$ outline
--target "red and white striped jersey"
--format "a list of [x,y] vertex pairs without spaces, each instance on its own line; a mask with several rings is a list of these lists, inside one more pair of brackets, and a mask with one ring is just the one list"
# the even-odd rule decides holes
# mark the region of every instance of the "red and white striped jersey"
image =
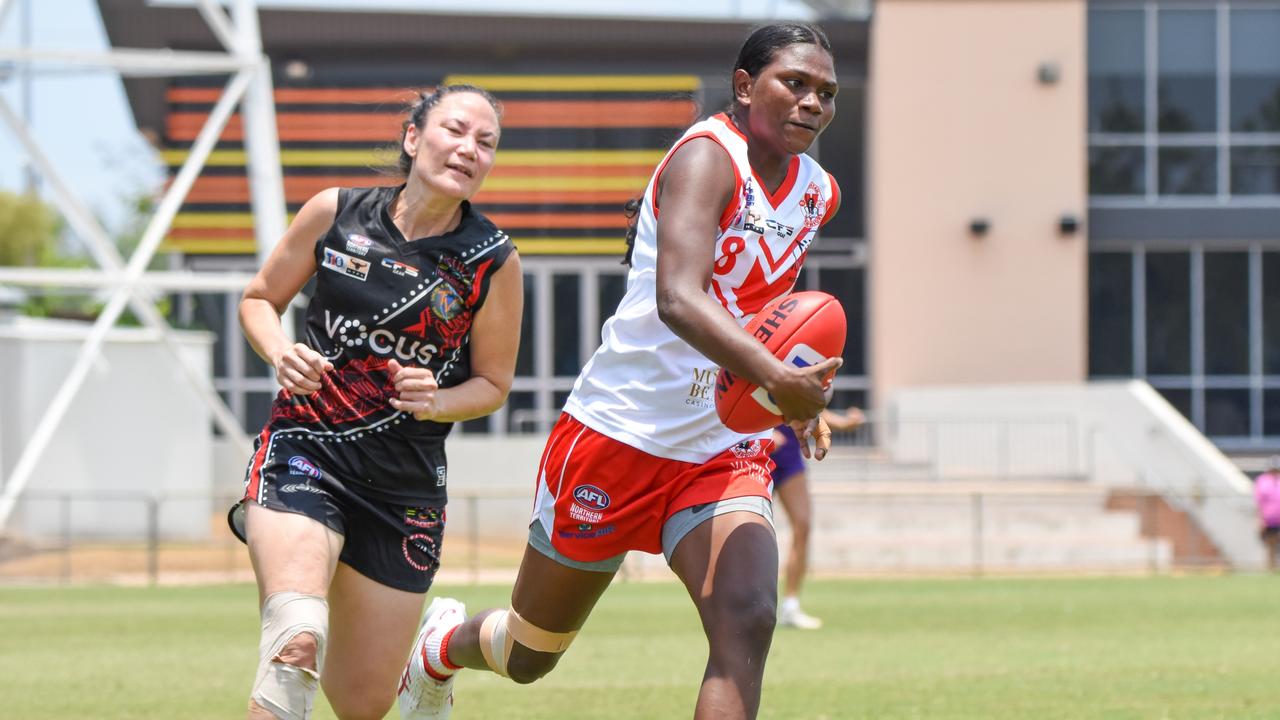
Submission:
[[579,421],[597,431],[653,455],[687,462],[702,463],[743,440],[768,434],[742,435],[723,426],[714,408],[714,386],[718,367],[671,331],[658,317],[656,302],[657,215],[661,212],[656,199],[658,179],[674,151],[693,138],[709,137],[726,150],[734,165],[736,192],[721,214],[714,252],[714,272],[708,293],[743,325],[767,302],[791,291],[812,241],[838,204],[839,190],[833,178],[813,159],[803,154],[792,158],[784,182],[771,194],[749,165],[746,139],[725,114],[719,114],[693,125],[669,151],[648,184],[638,222],[626,292],[614,315],[603,325],[602,344],[580,374],[564,409]]

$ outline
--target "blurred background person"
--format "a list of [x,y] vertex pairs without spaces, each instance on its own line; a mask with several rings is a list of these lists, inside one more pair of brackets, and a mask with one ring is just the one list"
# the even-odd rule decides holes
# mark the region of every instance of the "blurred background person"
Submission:
[[1267,469],[1255,479],[1254,494],[1257,507],[1260,537],[1266,549],[1267,557],[1267,568],[1273,572],[1277,566],[1277,552],[1280,548],[1280,455],[1273,455],[1268,460]]
[[[799,596],[804,577],[808,569],[808,555],[811,532],[812,503],[804,455],[794,432],[788,424],[781,424],[774,429],[774,447],[771,457],[775,465],[772,473],[774,497],[780,501],[786,513],[791,531],[791,541],[784,572],[784,595],[779,608],[779,625],[801,629],[819,629],[822,625],[821,619],[806,614],[801,608]],[[851,431],[865,423],[865,416],[859,408],[853,408],[844,413],[824,409],[822,417],[833,432]]]

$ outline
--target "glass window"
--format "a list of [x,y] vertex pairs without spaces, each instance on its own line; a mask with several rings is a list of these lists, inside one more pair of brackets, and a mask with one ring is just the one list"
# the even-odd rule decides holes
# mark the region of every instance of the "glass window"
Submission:
[[1217,156],[1215,147],[1160,147],[1158,154],[1158,192],[1162,195],[1211,195],[1217,193]]
[[852,408],[857,408],[866,411],[866,392],[862,390],[837,390],[833,394],[829,407],[833,410],[840,412],[846,411]]
[[1190,373],[1190,258],[1187,252],[1154,252],[1146,254],[1146,339],[1147,373],[1151,375],[1185,375]]
[[1213,10],[1161,10],[1158,17],[1158,131],[1162,133],[1216,132],[1216,16]]
[[864,284],[865,272],[864,268],[838,267],[836,268],[818,268],[818,281],[819,289],[832,295],[838,299],[844,308],[847,320],[847,330],[843,365],[839,373],[847,375],[865,375],[865,295]]
[[1231,130],[1243,132],[1280,132],[1280,9],[1238,9],[1231,12],[1231,87]]
[[[251,427],[249,422],[241,416],[242,430],[252,437],[256,436],[262,429],[262,423],[255,427]],[[222,390],[217,390],[217,394],[221,400],[228,408],[232,408],[231,395],[229,392]],[[210,419],[210,428],[215,437],[222,438],[224,435],[219,424]]]
[[523,316],[521,322],[521,341],[519,345],[515,374],[519,376],[531,376],[535,374],[534,361],[534,348],[535,344],[534,329],[534,319],[537,313],[535,288],[536,276],[526,273],[523,277]]
[[1262,340],[1263,344],[1263,373],[1271,375],[1280,373],[1280,252],[1264,252],[1263,257],[1263,286],[1262,290],[1263,316]]
[[1211,252],[1204,255],[1204,354],[1206,374],[1214,375],[1233,374],[1243,375],[1249,373],[1249,255],[1244,252]]
[[[1280,145],[1271,147],[1236,147],[1231,150],[1231,193],[1237,195],[1280,195]],[[1277,99],[1277,110],[1280,111],[1280,95]]]
[[554,374],[558,376],[576,376],[582,366],[581,349],[580,294],[581,279],[578,274],[555,274],[552,279],[553,307],[552,319],[553,331],[553,360]]
[[1140,146],[1114,146],[1100,147],[1089,147],[1089,190],[1092,195],[1145,195],[1145,149]]
[[[259,356],[247,339],[241,334],[241,341],[243,346],[244,368],[244,373],[246,377],[274,377],[275,373],[273,367]],[[300,338],[306,338],[305,331],[304,334],[294,336]]]
[[1205,434],[1218,437],[1229,436],[1237,437],[1250,435],[1250,412],[1249,391],[1244,389],[1210,389],[1205,391]]
[[1191,414],[1191,391],[1186,388],[1173,388],[1156,386],[1155,389],[1176,409],[1185,417],[1190,418]]
[[839,110],[822,136],[819,151],[819,159],[825,169],[835,177],[841,192],[840,207],[835,216],[822,228],[819,241],[832,238],[861,238],[865,236],[863,184],[865,180],[864,148],[866,144],[865,117],[865,87],[859,82],[845,82],[846,78],[841,77],[842,84],[838,101]]
[[214,377],[222,378],[227,376],[228,368],[228,333],[231,331],[227,323],[227,295],[220,293],[201,293],[192,295],[193,311],[193,328],[210,331],[215,336],[212,351],[212,369]]
[[273,401],[275,397],[273,393],[252,391],[245,393],[245,415],[244,422],[245,430],[252,436],[260,432],[269,418]]
[[1088,16],[1088,62],[1089,66],[1088,89],[1088,131],[1093,132],[1143,132],[1145,118],[1144,63],[1145,49],[1143,12],[1136,10],[1090,10]]
[[[601,273],[598,277],[598,316],[601,326],[615,312],[620,301],[625,294],[626,284],[626,275],[615,273]],[[599,332],[597,332],[593,347],[598,345],[601,339]]]
[[1272,437],[1280,436],[1280,389],[1264,390],[1263,397],[1263,434]]
[[509,393],[507,403],[508,433],[534,433],[539,431],[539,415],[536,409],[536,393],[525,391],[518,392],[514,391]]
[[1132,309],[1132,254],[1128,252],[1099,252],[1090,254],[1088,271],[1089,293],[1089,373],[1093,376],[1131,376],[1133,372]]

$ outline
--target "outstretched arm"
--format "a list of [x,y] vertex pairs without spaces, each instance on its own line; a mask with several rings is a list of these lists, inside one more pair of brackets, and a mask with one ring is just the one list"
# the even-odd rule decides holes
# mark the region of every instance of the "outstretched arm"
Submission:
[[829,409],[823,410],[823,418],[829,427],[834,431],[846,431],[856,429],[865,423],[866,419],[865,414],[858,408],[851,408],[842,413]]

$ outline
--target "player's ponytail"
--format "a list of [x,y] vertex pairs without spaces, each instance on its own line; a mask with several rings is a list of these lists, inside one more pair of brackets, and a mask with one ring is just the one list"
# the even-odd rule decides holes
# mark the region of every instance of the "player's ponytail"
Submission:
[[644,203],[640,196],[626,201],[623,206],[623,211],[627,219],[627,228],[625,236],[626,250],[621,263],[630,267],[634,250],[640,211]]

